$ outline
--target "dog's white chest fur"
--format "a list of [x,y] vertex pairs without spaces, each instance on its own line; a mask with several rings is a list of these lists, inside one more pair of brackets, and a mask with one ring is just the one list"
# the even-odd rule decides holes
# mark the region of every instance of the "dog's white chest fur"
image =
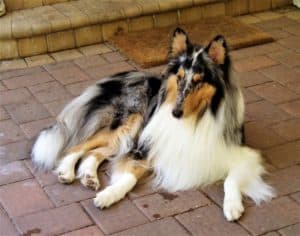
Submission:
[[[224,141],[222,137],[222,129],[221,125],[218,126],[216,120],[208,110],[196,125],[195,120],[183,119],[177,119],[172,116],[172,107],[169,105],[163,105],[160,109],[154,116],[144,130],[141,136],[142,140],[148,140],[151,144],[151,149],[149,155],[150,160],[156,175],[155,184],[170,191],[174,191],[187,189],[209,184],[223,178],[227,171],[227,165],[226,156],[224,152]],[[223,160],[220,160],[220,156],[223,156]]]

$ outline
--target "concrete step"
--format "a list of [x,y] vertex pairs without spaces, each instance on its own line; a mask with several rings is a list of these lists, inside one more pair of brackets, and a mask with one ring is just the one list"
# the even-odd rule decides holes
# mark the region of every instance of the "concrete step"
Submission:
[[149,29],[156,27],[162,27],[192,22],[202,18],[229,15],[240,15],[258,11],[267,10],[290,3],[290,0],[268,0],[269,4],[265,4],[266,1],[256,0],[249,4],[247,0],[158,0],[151,1],[147,0],[78,0],[32,8],[13,11],[0,18],[0,59],[8,59],[31,56],[40,54],[74,48],[106,41],[111,36],[120,32],[131,32]]
[[17,10],[32,8],[37,7],[48,5],[51,5],[57,3],[72,1],[73,0],[4,0],[4,2],[6,6],[6,10],[9,12]]

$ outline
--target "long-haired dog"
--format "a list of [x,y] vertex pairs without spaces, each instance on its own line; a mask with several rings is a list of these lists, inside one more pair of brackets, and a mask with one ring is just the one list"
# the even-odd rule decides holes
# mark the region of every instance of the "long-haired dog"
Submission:
[[[105,208],[120,200],[136,185],[139,180],[149,172],[155,174],[153,181],[155,185],[168,191],[177,191],[204,186],[224,179],[224,216],[230,221],[238,219],[243,212],[242,195],[248,196],[257,203],[271,199],[274,195],[273,189],[263,181],[261,176],[265,172],[259,152],[243,145],[244,100],[238,82],[231,75],[229,55],[225,39],[221,36],[216,36],[206,48],[192,44],[184,31],[178,27],[174,32],[170,47],[169,60],[165,78],[141,72],[122,73],[100,81],[95,85],[88,88],[83,94],[72,101],[59,115],[55,124],[41,132],[32,150],[32,158],[38,167],[49,169],[56,168],[59,180],[64,183],[71,183],[77,176],[83,185],[97,190],[100,186],[96,170],[104,160],[109,159],[113,161],[110,185],[96,195],[93,202],[97,207]],[[75,165],[81,159],[77,174],[75,176]]]

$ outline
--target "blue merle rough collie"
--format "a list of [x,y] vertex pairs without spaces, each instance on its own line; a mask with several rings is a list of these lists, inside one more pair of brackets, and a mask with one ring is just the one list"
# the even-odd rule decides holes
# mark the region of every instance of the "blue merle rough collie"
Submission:
[[[230,60],[225,39],[221,36],[217,36],[205,47],[192,44],[183,30],[178,28],[174,31],[170,46],[169,61],[164,77],[141,72],[129,72],[120,74],[101,80],[67,105],[57,118],[56,123],[41,132],[32,149],[32,159],[38,167],[46,169],[55,168],[60,182],[71,183],[78,177],[82,184],[97,190],[100,185],[97,174],[98,167],[104,160],[109,159],[113,161],[110,185],[96,195],[93,202],[97,207],[105,208],[122,199],[146,173],[152,172],[154,176],[153,182],[157,186],[171,192],[204,186],[224,179],[224,216],[230,221],[238,219],[243,212],[242,195],[248,196],[257,203],[271,199],[274,195],[273,189],[263,181],[261,176],[265,172],[259,152],[243,145],[244,100],[238,82],[230,74]],[[75,165],[82,158],[76,175]]]

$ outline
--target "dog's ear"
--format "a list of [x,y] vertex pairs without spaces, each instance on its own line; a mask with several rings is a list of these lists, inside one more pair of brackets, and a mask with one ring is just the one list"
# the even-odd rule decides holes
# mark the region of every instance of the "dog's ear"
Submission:
[[226,58],[228,55],[228,49],[227,44],[225,38],[221,35],[217,35],[217,36],[213,38],[213,39],[205,49],[209,56],[216,64],[221,65],[225,63]]
[[184,30],[178,27],[174,30],[171,40],[170,44],[169,57],[173,58],[179,55],[187,50],[187,49],[190,44],[189,38]]

